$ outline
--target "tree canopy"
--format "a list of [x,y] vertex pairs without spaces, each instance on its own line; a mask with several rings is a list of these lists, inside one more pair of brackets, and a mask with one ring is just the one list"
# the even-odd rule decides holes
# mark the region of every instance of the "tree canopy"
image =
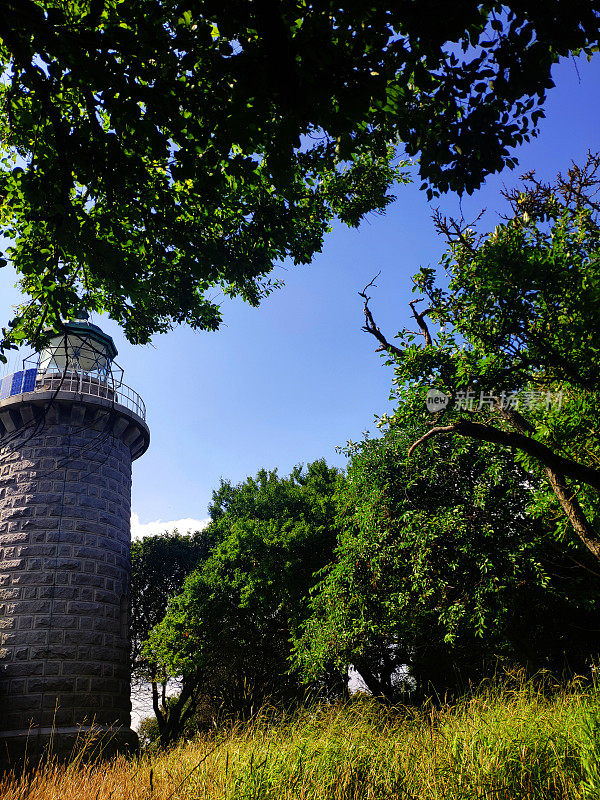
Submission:
[[209,535],[203,531],[199,531],[192,535],[180,534],[177,530],[156,536],[149,536],[133,541],[131,545],[132,570],[131,575],[131,601],[130,624],[131,656],[132,671],[135,677],[145,671],[146,666],[141,656],[141,646],[153,627],[161,621],[165,614],[169,598],[177,594],[181,589],[185,579],[208,555],[211,543]]
[[[477,234],[475,226],[437,216],[437,226],[449,243],[442,261],[449,285],[438,279],[434,269],[424,268],[415,276],[415,289],[429,300],[425,309],[415,300],[411,304],[419,332],[401,331],[399,345],[389,341],[376,325],[365,293],[366,329],[376,337],[395,368],[395,380],[401,400],[406,392],[421,391],[423,405],[428,387],[437,387],[448,398],[447,406],[431,417],[430,430],[412,444],[410,452],[432,437],[460,435],[484,442],[493,442],[517,451],[521,464],[533,475],[545,478],[536,494],[535,508],[550,521],[561,540],[573,530],[595,557],[600,558],[599,506],[600,472],[600,435],[597,410],[600,405],[600,233],[598,195],[600,188],[600,156],[591,154],[584,166],[575,166],[548,185],[528,174],[522,187],[507,194],[510,214],[493,231]],[[402,401],[397,412],[403,419]]]
[[[210,512],[213,519],[206,532],[215,544],[207,559],[186,579],[182,591],[170,600],[165,618],[151,631],[143,652],[152,666],[156,712],[163,745],[177,736],[202,699],[207,697],[214,712],[244,714],[265,700],[288,701],[304,694],[298,676],[290,673],[291,640],[308,613],[308,591],[316,582],[315,572],[329,562],[335,542],[333,495],[341,475],[320,460],[281,478],[273,471],[262,470],[236,487],[225,481],[214,494]],[[173,678],[181,680],[181,693],[175,702],[159,704],[156,684]]]
[[582,50],[589,54],[598,44],[599,0],[449,3],[437,0],[370,5],[353,2],[300,3],[295,0],[212,1],[138,0],[5,0],[0,28],[0,129],[2,141],[0,231],[11,242],[7,252],[30,299],[4,334],[1,349],[38,339],[45,328],[55,328],[82,308],[106,312],[122,326],[131,342],[141,342],[181,321],[206,330],[218,327],[221,316],[215,294],[238,295],[254,305],[277,284],[268,279],[274,264],[288,257],[295,263],[310,262],[335,216],[354,226],[369,211],[384,209],[393,197],[389,191],[402,172],[396,148],[419,157],[419,173],[428,192],[474,190],[488,173],[516,163],[510,149],[535,132],[555,61]]
[[469,681],[476,683],[502,666],[561,672],[566,668],[584,670],[588,658],[596,654],[600,642],[595,621],[599,605],[597,577],[581,568],[588,555],[579,541],[559,547],[540,520],[527,512],[537,485],[511,454],[497,445],[458,438],[433,440],[407,458],[408,447],[426,429],[427,413],[417,392],[405,400],[402,417],[378,439],[367,439],[350,447],[347,478],[336,494],[338,539],[336,550],[311,598],[311,612],[296,643],[296,661],[309,679],[328,668],[354,666],[374,695],[393,700],[458,690]]

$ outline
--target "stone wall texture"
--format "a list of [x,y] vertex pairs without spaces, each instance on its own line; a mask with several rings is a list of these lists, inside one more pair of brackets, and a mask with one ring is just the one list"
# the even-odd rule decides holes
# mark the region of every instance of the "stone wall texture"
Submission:
[[115,430],[114,421],[89,423],[84,409],[68,404],[49,409],[42,419],[0,439],[0,737],[29,731],[43,733],[52,728],[70,730],[89,725],[130,725],[129,653],[127,624],[130,565],[130,522],[131,450]]

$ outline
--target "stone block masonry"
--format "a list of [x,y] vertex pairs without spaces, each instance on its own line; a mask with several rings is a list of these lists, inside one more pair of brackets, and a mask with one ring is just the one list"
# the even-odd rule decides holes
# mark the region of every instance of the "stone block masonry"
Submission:
[[132,458],[146,450],[148,439],[146,424],[131,412],[95,397],[93,404],[54,395],[49,406],[13,398],[0,404],[0,419],[5,423],[0,433],[0,751],[27,740],[29,749],[44,745],[51,734],[55,741],[70,740],[77,731],[92,727],[112,729],[130,735],[130,692],[128,618],[130,567],[130,510]]

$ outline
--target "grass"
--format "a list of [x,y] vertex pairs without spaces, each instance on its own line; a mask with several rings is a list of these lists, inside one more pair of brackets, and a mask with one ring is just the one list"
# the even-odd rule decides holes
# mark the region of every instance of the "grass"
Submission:
[[490,800],[529,799],[600,800],[600,689],[584,689],[576,683],[553,692],[532,683],[488,687],[447,708],[385,708],[365,698],[337,707],[314,707],[282,719],[266,708],[250,723],[184,743],[165,754],[144,754],[137,760],[115,759],[105,765],[84,764],[80,759],[66,765],[49,764],[22,778],[8,776],[0,781],[1,800],[239,800],[429,800],[483,798]]

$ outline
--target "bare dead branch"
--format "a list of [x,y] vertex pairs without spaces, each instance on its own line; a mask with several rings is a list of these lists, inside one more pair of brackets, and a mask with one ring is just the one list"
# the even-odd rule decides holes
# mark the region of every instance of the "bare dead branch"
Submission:
[[552,206],[559,202],[562,208],[574,214],[583,209],[591,211],[590,223],[597,226],[600,213],[600,202],[597,198],[600,194],[600,154],[588,151],[587,158],[584,164],[580,166],[573,161],[565,176],[560,172],[553,183],[547,183],[538,179],[532,170],[520,176],[525,186],[510,191],[504,190],[502,194],[511,206],[512,216],[504,216],[505,221],[527,212],[532,217],[544,218]]
[[402,356],[402,352],[400,348],[388,341],[375,322],[369,307],[369,302],[371,298],[367,295],[367,289],[375,285],[375,281],[381,273],[380,271],[364,288],[359,294],[364,300],[364,308],[365,324],[362,328],[362,330],[371,334],[380,342],[381,346],[378,351],[384,350],[390,353],[398,356]]
[[417,322],[421,333],[424,337],[426,346],[432,346],[432,340],[427,323],[425,321],[425,316],[432,310],[428,308],[423,311],[419,313],[415,307],[415,303],[422,302],[422,298],[420,298],[409,302],[413,316]]
[[485,209],[482,209],[476,217],[470,222],[465,221],[464,216],[459,219],[444,216],[438,208],[434,210],[432,219],[437,232],[443,235],[449,245],[459,243],[471,253],[475,253],[481,239],[481,235],[476,241],[471,240],[467,235],[470,229],[474,229],[476,225],[485,213]]
[[362,292],[359,292],[359,295],[367,300],[367,302],[371,298],[366,296],[367,289],[372,287],[376,287],[375,281],[381,274],[381,269],[368,284],[363,288]]

